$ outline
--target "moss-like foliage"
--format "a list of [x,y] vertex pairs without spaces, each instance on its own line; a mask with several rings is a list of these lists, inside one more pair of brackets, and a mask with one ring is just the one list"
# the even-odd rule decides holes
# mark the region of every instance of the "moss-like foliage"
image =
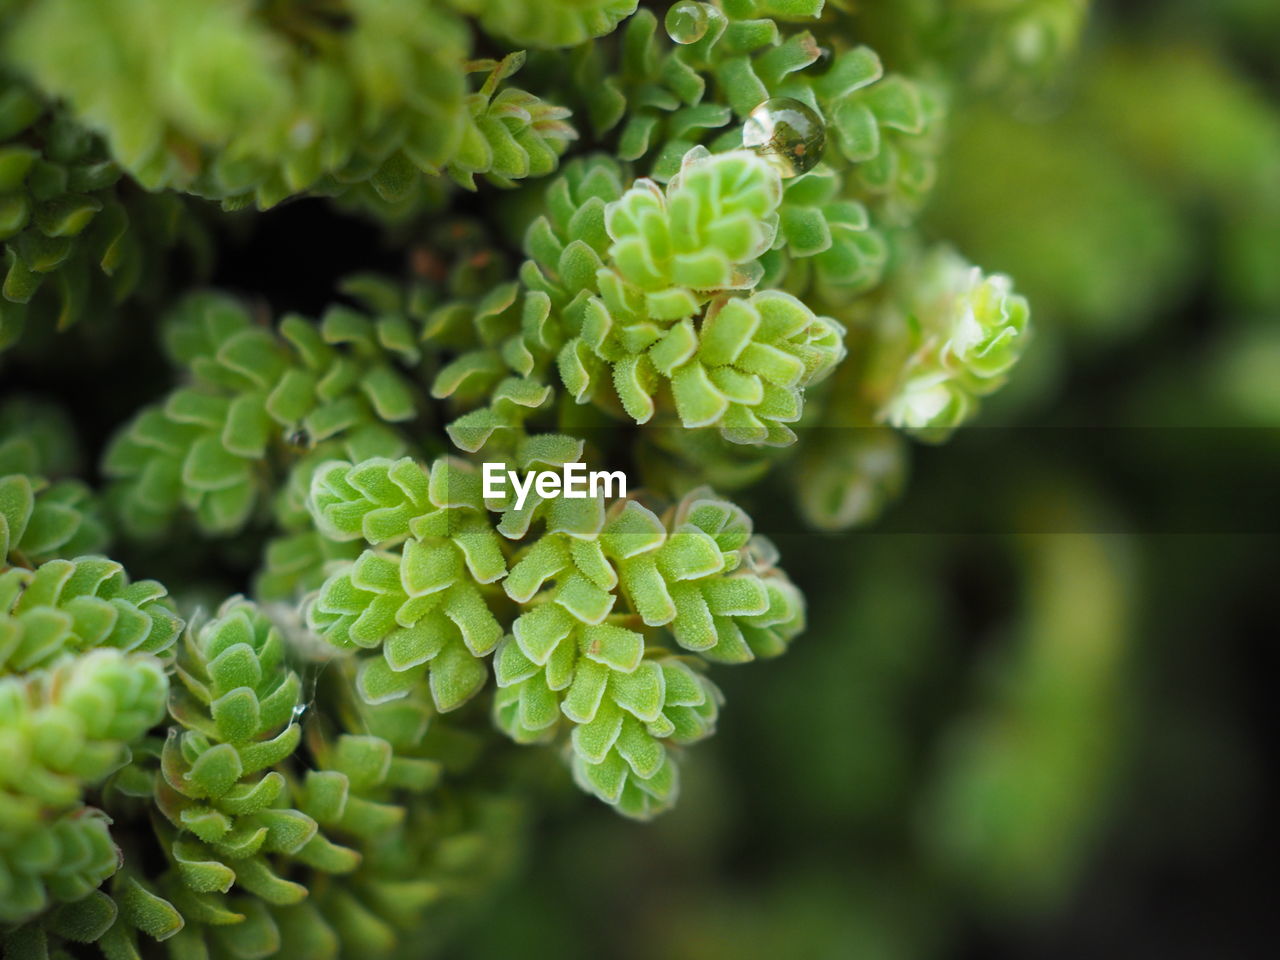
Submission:
[[[367,702],[377,704],[407,696],[426,679],[438,710],[455,710],[485,686],[489,672],[482,658],[491,652],[499,690],[493,704],[498,725],[519,742],[547,741],[571,726],[575,775],[585,787],[629,815],[646,818],[675,802],[676,768],[667,762],[668,744],[692,743],[713,731],[720,694],[681,651],[711,662],[741,662],[779,654],[803,625],[803,600],[776,565],[776,553],[766,539],[754,538],[745,513],[706,491],[694,492],[661,517],[635,500],[543,500],[518,511],[502,500],[485,502],[480,475],[460,460],[441,459],[429,467],[407,459],[326,464],[314,476],[310,508],[328,537],[361,539],[374,547],[326,581],[309,609],[309,623],[338,648],[371,651],[361,659],[356,688]],[[523,457],[526,468],[551,457],[546,452]]]
[[456,709],[483,686],[487,672],[479,658],[491,652],[502,634],[481,590],[507,573],[502,546],[487,517],[477,475],[459,463],[442,459],[428,472],[408,457],[398,461],[372,460],[353,466],[336,463],[320,468],[314,480],[311,502],[321,529],[343,539],[362,539],[371,544],[400,544],[400,550],[365,550],[349,569],[327,580],[308,612],[311,625],[338,647],[380,649],[382,655],[365,660],[357,686],[367,700],[374,703],[406,694],[427,673],[438,710]]
[[51,560],[33,571],[10,567],[0,574],[0,633],[0,669],[16,673],[57,663],[63,656],[105,646],[127,651],[158,653],[171,647],[181,624],[165,604],[165,587],[154,581],[129,582],[120,564],[101,557],[83,557],[72,560]]
[[743,150],[715,156],[696,149],[686,157],[683,172],[663,189],[644,179],[622,193],[615,167],[601,159],[571,170],[551,188],[552,212],[536,220],[527,233],[523,283],[495,290],[473,308],[495,333],[440,371],[432,393],[466,404],[471,396],[488,396],[489,404],[458,419],[450,428],[454,441],[468,451],[481,448],[495,430],[518,425],[550,399],[547,380],[557,381],[575,401],[614,410],[640,424],[651,422],[660,409],[686,428],[714,427],[737,443],[785,445],[795,438],[785,425],[801,418],[802,388],[821,380],[843,356],[839,323],[816,315],[797,298],[781,291],[752,292],[765,273],[760,258],[775,242],[782,189],[778,175],[763,159]]
[[15,78],[0,64],[0,242],[3,246],[3,278],[0,282],[0,352],[18,340],[31,316],[62,330],[89,314],[101,314],[135,292],[156,268],[147,259],[184,235],[190,239],[201,232],[198,225],[180,219],[182,204],[174,197],[151,197],[118,186],[121,176],[120,166],[92,131],[67,113],[50,109],[39,92]]
[[182,624],[164,605],[164,588],[153,582],[129,583],[119,565],[99,557],[52,561],[33,571],[15,567],[0,572],[0,754],[5,761],[0,770],[0,924],[23,922],[53,903],[79,901],[117,871],[120,857],[109,831],[110,818],[85,802],[88,791],[130,760],[130,750],[161,717],[169,681],[157,656],[172,647]]
[[[58,403],[5,394],[0,407],[0,940],[6,957],[215,958],[415,956],[435,945],[515,863],[528,816],[557,776],[631,818],[646,821],[676,805],[682,768],[733,709],[712,679],[720,667],[778,657],[806,628],[806,601],[745,509],[792,489],[809,524],[830,530],[867,522],[903,486],[906,436],[941,440],[1009,378],[1030,337],[1028,306],[1007,277],[973,268],[917,223],[945,161],[947,112],[970,91],[1042,92],[1080,27],[1080,4],[854,4],[808,0],[686,0],[661,8],[626,0],[0,0],[0,344],[4,379]],[[375,244],[405,248],[405,275],[307,276],[307,290],[252,289],[279,266],[253,242],[259,225],[289,224],[293,199],[321,226],[287,255],[331,244],[324,231],[357,216],[372,239],[364,262],[390,263]],[[582,465],[619,482],[579,498],[485,484],[487,468],[519,479]],[[214,249],[232,295],[195,285]],[[166,581],[130,580],[105,550]],[[71,417],[98,467],[78,461]],[[315,317],[273,306],[319,302]]]
[[499,693],[494,705],[499,725],[519,742],[546,741],[569,729],[575,777],[582,786],[631,817],[648,818],[675,802],[678,782],[671,747],[698,741],[713,732],[721,696],[692,658],[680,655],[681,648],[711,661],[736,662],[780,654],[803,625],[803,605],[795,589],[772,565],[774,555],[768,541],[752,540],[749,520],[731,504],[693,493],[663,519],[634,501],[621,501],[606,513],[600,501],[575,511],[551,509],[545,534],[523,553],[503,586],[510,597],[531,607],[517,618],[494,658]]
[[119,858],[108,829],[109,818],[82,804],[84,788],[102,780],[129,758],[128,747],[160,719],[168,679],[153,657],[126,654],[118,650],[104,649],[66,660],[51,669],[0,678],[0,742],[6,762],[0,777],[0,807],[3,813],[0,842],[0,923],[27,920],[52,901],[75,901],[84,897],[119,869]]
[[188,634],[177,659],[179,684],[169,705],[174,722],[162,749],[154,802],[170,827],[161,834],[171,871],[166,889],[189,922],[176,935],[176,949],[190,951],[220,940],[225,950],[271,935],[271,908],[296,906],[308,897],[307,887],[281,874],[304,867],[326,873],[348,873],[359,864],[359,854],[326,838],[313,819],[296,808],[288,782],[280,770],[298,748],[302,733],[296,717],[301,705],[301,680],[286,662],[286,649],[279,631],[250,604],[232,600],[213,621]]
[[[332,194],[366,183],[383,200],[399,200],[415,190],[417,177],[449,169],[466,182],[477,172],[507,181],[549,171],[570,130],[559,123],[564,113],[513,87],[494,97],[498,83],[519,67],[521,56],[498,62],[469,59],[471,43],[466,24],[443,5],[415,0],[357,0],[339,5],[287,2],[256,7],[210,0],[135,0],[106,6],[84,0],[23,3],[1,38],[9,57],[36,77],[43,88],[72,102],[87,124],[104,135],[115,157],[133,177],[149,188],[174,187],[234,204],[252,201],[265,208],[305,189]],[[87,33],[93,34],[92,56],[85,56],[79,41]],[[472,89],[473,74],[486,78]]]
[[[347,665],[335,665],[330,703],[309,709],[299,668],[307,669],[307,659],[252,602],[232,597],[210,620],[188,630],[171,662],[174,681],[154,654],[110,649],[117,636],[78,656],[68,647],[53,666],[0,677],[0,748],[9,762],[0,777],[0,888],[4,893],[0,924],[9,956],[37,956],[59,942],[96,943],[106,957],[141,955],[148,943],[163,942],[169,956],[258,956],[296,947],[323,957],[359,952],[380,956],[420,930],[429,915],[505,869],[519,816],[510,801],[481,792],[438,792],[475,761],[474,736],[440,727],[431,707],[414,694],[380,707],[353,696],[354,677]],[[150,835],[114,837],[111,823],[142,816],[154,824]],[[134,857],[165,866],[150,877],[137,873]],[[176,628],[147,648],[162,654],[174,644]],[[161,723],[167,695],[169,719]]]
[[314,445],[344,440],[375,445],[395,442],[387,426],[414,416],[414,398],[393,360],[412,362],[419,356],[412,329],[397,317],[374,321],[351,310],[333,308],[318,327],[295,315],[282,319],[277,333],[254,324],[248,312],[231,299],[212,294],[198,294],[182,302],[171,318],[165,334],[170,355],[189,381],[169,395],[162,405],[147,408],[115,439],[103,463],[107,474],[118,479],[111,492],[123,524],[136,535],[156,536],[168,529],[179,509],[192,511],[200,528],[215,535],[240,530],[280,479],[271,462],[290,463]]

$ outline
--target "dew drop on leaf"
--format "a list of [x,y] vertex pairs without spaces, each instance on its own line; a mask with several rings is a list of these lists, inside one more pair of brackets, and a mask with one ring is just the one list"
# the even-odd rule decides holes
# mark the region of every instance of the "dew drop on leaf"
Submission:
[[795,177],[812,169],[820,160],[825,143],[825,128],[821,119],[814,110],[799,100],[788,98],[773,98],[763,102],[749,114],[743,128],[743,145],[774,165],[783,178]]
[[706,34],[710,21],[710,17],[706,4],[692,0],[681,0],[669,8],[664,21],[665,29],[674,42],[684,45],[695,43]]

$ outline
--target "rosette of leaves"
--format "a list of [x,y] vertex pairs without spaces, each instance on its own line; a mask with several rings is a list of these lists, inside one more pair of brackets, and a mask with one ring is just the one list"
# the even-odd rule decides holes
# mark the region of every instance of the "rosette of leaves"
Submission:
[[583,403],[607,389],[615,392],[626,414],[641,424],[652,419],[658,407],[654,394],[667,384],[676,415],[685,427],[715,426],[733,442],[785,444],[793,437],[783,424],[800,417],[800,388],[828,374],[843,354],[839,324],[816,316],[797,299],[777,291],[762,291],[742,299],[726,292],[754,287],[763,272],[757,258],[772,244],[781,189],[776,171],[747,151],[712,156],[695,150],[686,159],[682,173],[664,191],[643,179],[605,209],[605,228],[611,240],[607,262],[596,273],[600,295],[584,304],[581,334],[568,341],[557,359],[562,379],[571,396]]
[[576,780],[582,787],[629,816],[648,819],[675,803],[679,783],[670,746],[696,742],[713,732],[721,698],[718,689],[701,673],[695,658],[678,654],[662,643],[657,627],[681,649],[713,662],[739,662],[780,653],[803,625],[803,604],[798,592],[775,567],[776,554],[767,542],[751,536],[750,522],[741,510],[698,490],[661,518],[634,500],[619,501],[606,511],[603,499],[550,501],[545,512],[546,530],[519,555],[502,587],[523,609],[495,654],[495,721],[517,743],[547,742],[569,730],[568,748]]
[[[780,291],[766,290],[747,297],[722,297],[711,303],[697,328],[688,318],[672,326],[630,365],[628,357],[614,366],[614,383],[625,409],[640,423],[648,422],[655,410],[653,393],[661,380],[669,380],[675,412],[685,428],[717,427],[724,438],[735,443],[786,446],[796,439],[788,424],[799,420],[803,409],[803,388],[821,380],[843,356],[842,327],[832,319],[815,316],[800,300]],[[606,340],[599,352],[614,346]]]
[[86,789],[100,782],[129,759],[129,746],[161,719],[168,683],[161,663],[150,655],[100,648],[23,675],[0,676],[0,754],[6,761],[0,769],[0,923],[22,923],[55,902],[76,901],[86,896],[120,868],[120,856],[108,830],[109,818],[83,802]]
[[[569,53],[568,82],[560,94],[588,118],[598,138],[620,126],[617,158],[635,162],[669,141],[674,146],[652,163],[651,176],[664,182],[678,170],[681,156],[709,134],[726,126],[732,118],[732,111],[722,104],[701,102],[706,88],[705,79],[661,40],[657,19],[652,11],[641,7],[613,39],[579,46]],[[547,74],[548,83],[565,75],[563,60],[546,56],[534,59],[535,71]],[[723,32],[723,14],[713,8],[713,16]]]
[[[436,175],[455,162],[463,176],[482,171],[505,181],[547,169],[566,134],[563,114],[521,91],[494,96],[496,82],[518,66],[518,60],[471,62],[468,25],[443,5],[413,0],[351,0],[340,7],[293,2],[264,5],[229,5],[213,0],[132,0],[107,7],[84,0],[28,0],[18,6],[4,38],[8,55],[51,95],[65,99],[84,123],[104,135],[116,160],[145,187],[179,189],[237,206],[252,201],[265,208],[304,191],[332,194],[366,183],[387,203],[406,199],[423,175]],[[468,73],[490,72],[478,100],[468,101]]]
[[105,456],[104,471],[116,480],[109,491],[123,528],[135,536],[153,537],[168,529],[180,507],[194,512],[197,525],[209,534],[224,535],[241,530],[288,464],[310,445],[351,437],[359,431],[373,444],[396,443],[388,424],[407,420],[415,415],[414,390],[395,362],[415,363],[419,356],[413,330],[404,316],[384,316],[374,320],[348,308],[332,307],[316,326],[296,314],[283,318],[277,330],[255,324],[246,310],[228,297],[210,293],[190,296],[171,315],[166,332],[170,356],[186,372],[188,382],[171,393],[162,404],[144,409],[113,441]]
[[924,254],[902,272],[895,285],[897,294],[883,310],[881,340],[872,348],[881,354],[875,361],[893,374],[880,406],[879,416],[890,425],[907,430],[925,440],[940,440],[976,413],[980,398],[1001,387],[1024,350],[1030,333],[1028,303],[1013,291],[1011,279],[1001,274],[985,274],[945,247]]
[[[811,289],[837,304],[877,284],[888,254],[881,234],[871,226],[866,206],[855,198],[886,192],[885,175],[870,167],[864,174],[872,190],[862,189],[860,165],[873,160],[895,171],[902,164],[891,154],[898,149],[924,158],[933,146],[896,143],[889,129],[907,136],[926,135],[924,116],[905,113],[899,100],[913,107],[920,98],[916,85],[899,77],[885,78],[878,56],[865,47],[842,53],[823,76],[811,76],[808,69],[822,61],[822,49],[810,32],[800,32],[782,39],[772,19],[749,19],[760,14],[797,19],[815,14],[805,5],[734,4],[727,10],[703,3],[707,32],[696,42],[667,50],[652,14],[642,10],[629,21],[622,44],[622,66],[616,76],[580,85],[591,99],[593,121],[605,130],[627,116],[619,141],[619,157],[637,161],[662,145],[652,162],[651,177],[664,183],[678,173],[683,159],[707,134],[745,116],[770,97],[796,97],[825,118],[829,128],[844,122],[846,157],[828,148],[830,164],[789,183],[781,203],[775,251],[766,257],[769,285],[782,285],[800,296]],[[735,126],[714,137],[707,145],[715,152],[741,146],[740,129]],[[594,47],[581,51],[579,73],[600,70],[602,54]],[[933,182],[931,167],[923,185]],[[875,92],[858,93],[870,84]]]
[[[29,923],[9,932],[5,950],[18,957],[46,942],[46,932],[77,942],[97,941],[116,920],[118,899],[135,922],[154,932],[170,921],[148,909],[150,896],[134,877],[119,872],[123,857],[109,828],[111,819],[85,802],[89,791],[126,764],[148,730],[161,719],[169,681],[155,655],[170,647],[182,624],[146,595],[164,593],[158,585],[142,582],[122,590],[123,574],[109,561],[84,557],[73,564],[55,560],[33,573],[15,568],[0,575],[0,729],[0,754],[6,761],[0,776],[0,923]],[[94,890],[111,876],[116,898]],[[2,674],[46,663],[27,673]]]
[[525,608],[496,652],[493,664],[498,687],[494,702],[495,722],[519,743],[550,742],[567,726],[575,777],[583,787],[632,817],[647,818],[669,807],[675,800],[679,781],[665,742],[691,743],[713,732],[720,695],[714,686],[682,660],[668,656],[646,659],[646,637],[626,624],[635,618],[614,610],[619,577],[602,550],[600,535],[606,524],[603,500],[570,501],[561,499],[548,505],[546,532],[520,557],[504,587],[510,597]]
[[280,948],[288,908],[296,908],[308,897],[309,887],[288,875],[303,868],[323,874],[347,874],[359,864],[359,853],[328,840],[314,819],[295,807],[294,789],[280,769],[298,748],[302,731],[296,719],[302,702],[300,677],[289,667],[282,635],[254,605],[232,597],[207,624],[188,632],[178,651],[177,675],[180,682],[169,702],[174,723],[161,753],[160,775],[155,781],[155,803],[167,822],[158,832],[170,867],[159,886],[187,922],[173,934],[174,950],[186,956],[191,951],[236,956],[268,956]]
[[[715,99],[728,105],[738,119],[742,119],[761,103],[773,96],[791,96],[787,81],[821,59],[822,50],[808,30],[783,35],[776,19],[805,20],[817,17],[822,5],[811,0],[790,3],[753,0],[726,3],[718,10],[711,4],[702,4],[707,20],[706,32],[692,43],[681,44],[670,55],[689,72],[699,76],[699,96],[692,102],[700,104],[707,79],[715,81],[711,86]],[[684,78],[684,100],[694,91],[694,84]],[[685,71],[673,70],[663,72],[673,78]]]
[[767,539],[754,535],[750,519],[743,510],[703,489],[691,492],[661,517],[632,500],[613,507],[609,525],[602,533],[604,551],[617,569],[621,594],[647,627],[665,627],[679,647],[712,662],[739,663],[783,653],[791,639],[804,628],[803,596],[777,567],[778,552]]
[[[616,51],[602,43],[582,45],[571,54],[574,84],[563,95],[584,97],[583,107],[599,136],[622,124],[616,155],[627,162],[651,158],[645,165],[653,179],[664,184],[679,173],[685,155],[703,142],[715,153],[742,146],[740,129],[728,126],[736,116],[740,120],[768,97],[794,94],[782,91],[786,78],[820,60],[821,50],[808,32],[781,38],[773,17],[800,19],[815,17],[822,4],[804,3],[765,3],[697,4],[705,18],[703,34],[693,42],[671,47],[659,29],[655,15],[647,9],[638,10],[618,36]],[[614,74],[606,64],[615,59],[620,65]],[[557,76],[564,71],[558,60],[554,65]]]
[[520,180],[545,176],[556,169],[559,157],[578,133],[568,121],[571,111],[547,102],[525,90],[502,83],[521,69],[526,55],[520,50],[498,60],[488,59],[465,61],[464,73],[485,75],[479,89],[465,96],[460,131],[447,163],[426,165],[407,148],[389,157],[368,180],[349,182],[351,175],[340,176],[341,184],[318,188],[336,197],[339,206],[368,211],[384,221],[406,221],[444,206],[450,184],[423,176],[446,172],[453,183],[475,192],[477,174],[498,187],[513,188]]
[[773,242],[782,190],[778,173],[763,160],[746,150],[714,155],[696,149],[686,156],[679,175],[664,190],[650,180],[638,180],[623,196],[606,207],[604,227],[610,239],[607,274],[597,278],[602,293],[621,309],[626,300],[638,300],[643,315],[657,321],[674,321],[693,315],[707,298],[698,296],[701,291],[751,289],[763,273],[756,261]]
[[[773,18],[798,19],[818,13],[801,4],[783,12],[781,4],[736,3],[720,8],[705,3],[706,31],[697,41],[670,49],[658,35],[654,16],[641,10],[629,23],[622,41],[621,69],[609,76],[599,50],[584,48],[577,56],[578,89],[586,92],[588,114],[599,131],[608,130],[625,119],[619,142],[619,156],[630,161],[652,155],[652,177],[664,181],[678,173],[681,158],[711,130],[726,128],[735,118],[740,122],[766,100],[781,97],[797,99],[813,109],[826,125],[826,158],[842,177],[841,196],[869,201],[892,222],[911,218],[934,182],[942,112],[940,96],[932,87],[896,73],[887,75],[878,54],[866,46],[848,46],[842,37],[824,34],[830,56],[808,30],[783,36]],[[706,145],[716,152],[741,146],[740,130],[735,126],[713,137]],[[830,65],[820,74],[811,69],[829,61]]]
[[130,750],[162,716],[167,687],[165,672],[155,656],[169,650],[182,626],[164,604],[165,588],[151,580],[129,583],[120,565],[104,558],[86,557],[74,561],[52,560],[33,571],[14,567],[0,572],[0,754],[5,761],[0,770],[0,922],[13,923],[29,919],[53,901],[79,900],[118,870],[120,859],[105,816],[84,804],[87,791],[130,760]]
[[[525,417],[542,408],[553,393],[540,372],[554,365],[548,344],[555,344],[555,325],[545,321],[536,331],[520,320],[524,293],[517,283],[506,282],[506,261],[472,221],[453,221],[433,233],[433,240],[457,252],[455,262],[448,267],[426,248],[414,251],[424,260],[419,269],[426,278],[407,284],[374,274],[356,274],[342,280],[340,288],[374,324],[379,342],[394,352],[402,363],[415,364],[418,356],[411,332],[420,329],[422,368],[417,379],[429,379],[433,397],[446,401],[448,411],[463,414],[446,427],[452,440],[462,449],[479,448],[496,429],[521,426]],[[355,462],[375,457],[397,458],[407,450],[403,433],[388,428],[387,417],[381,414],[326,439],[319,439],[304,427],[286,436],[285,445],[296,460],[276,498],[276,520],[287,533],[272,545],[281,547],[279,567],[273,561],[264,575],[273,580],[272,596],[285,596],[273,585],[309,580],[317,567],[302,556],[316,557],[317,544],[304,543],[303,533],[314,533],[306,505],[312,471],[317,465],[336,458]],[[352,311],[344,311],[347,324],[359,324]]]
[[[486,505],[477,473],[451,458],[439,460],[429,469],[406,459],[327,464],[315,477],[310,505],[321,533],[381,545],[326,581],[309,608],[308,623],[336,647],[377,651],[360,658],[354,685],[365,702],[386,703],[413,696],[425,680],[438,709],[454,709],[484,686],[487,672],[478,658],[493,649],[502,633],[490,584],[499,582],[518,612],[494,662],[501,688],[494,706],[499,724],[520,742],[554,739],[564,716],[585,730],[574,734],[577,776],[589,789],[635,816],[650,816],[675,801],[675,770],[666,763],[666,742],[691,742],[711,731],[719,694],[675,654],[645,638],[657,628],[666,628],[677,646],[711,662],[739,662],[779,654],[803,625],[803,601],[776,565],[776,550],[753,534],[745,513],[701,490],[661,518],[634,501],[619,501],[606,517],[603,499],[537,499],[518,510],[505,498]],[[581,440],[536,436],[514,455],[526,468],[580,455]],[[526,544],[509,576],[500,533]],[[577,713],[561,707],[576,676],[581,676]],[[505,511],[496,532],[485,508]],[[538,537],[529,537],[535,520],[546,527]],[[627,741],[618,747],[626,712]],[[605,686],[614,698],[601,709]],[[673,693],[665,697],[668,673]]]
[[503,632],[488,603],[489,587],[508,573],[501,538],[495,533],[483,500],[479,473],[460,460],[443,457],[427,469],[409,457],[396,461],[378,458],[353,465],[337,461],[316,471],[309,504],[318,530],[332,540],[361,540],[373,547],[326,581],[308,607],[308,624],[339,649],[371,651],[362,658],[356,682],[360,694],[371,703],[405,696],[425,675],[438,710],[455,710],[483,686],[488,672],[480,658],[493,650]]
[[161,653],[171,647],[181,628],[181,622],[167,606],[165,588],[156,581],[144,580],[130,583],[121,565],[104,557],[82,557],[74,560],[52,559],[33,571],[16,566],[0,572],[0,673],[17,673],[54,664],[63,656],[103,646],[136,653]]

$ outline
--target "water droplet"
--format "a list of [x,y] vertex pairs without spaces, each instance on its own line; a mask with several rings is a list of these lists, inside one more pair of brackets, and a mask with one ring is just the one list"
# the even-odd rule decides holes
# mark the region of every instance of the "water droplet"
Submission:
[[819,115],[803,102],[790,98],[772,98],[760,104],[749,114],[743,128],[743,145],[774,165],[783,178],[795,177],[813,168],[820,160],[825,143],[825,128]]
[[674,42],[684,45],[695,43],[706,34],[711,19],[706,4],[692,0],[681,0],[668,9],[664,22],[666,31]]

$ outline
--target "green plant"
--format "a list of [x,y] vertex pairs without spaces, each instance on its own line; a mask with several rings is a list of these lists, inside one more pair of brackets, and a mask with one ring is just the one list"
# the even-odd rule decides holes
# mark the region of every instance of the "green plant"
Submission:
[[[39,957],[91,942],[108,958],[407,955],[510,870],[541,791],[532,756],[563,756],[579,788],[642,821],[673,807],[689,746],[713,734],[725,703],[713,669],[781,655],[806,627],[806,603],[772,542],[727,494],[781,481],[816,527],[866,523],[903,484],[905,433],[941,440],[1008,379],[1030,335],[1027,305],[1004,275],[982,273],[945,247],[926,247],[917,222],[943,162],[948,104],[975,89],[1047,68],[1074,34],[1076,5],[1034,4],[1048,47],[1031,65],[1010,57],[1008,16],[974,14],[944,28],[903,10],[896,23],[922,40],[912,55],[867,46],[887,15],[814,0],[684,0],[659,14],[628,0],[476,3],[469,0],[126,0],[9,0],[0,4],[0,231],[8,256],[0,337],[27,370],[54,370],[47,333],[21,321],[38,308],[57,310],[57,328],[118,303],[130,319],[102,317],[117,352],[76,351],[88,389],[111,392],[100,489],[72,476],[74,440],[58,415],[16,397],[0,418],[0,926],[8,957]],[[173,240],[254,228],[262,211],[295,199],[374,222],[389,238],[424,237],[401,278],[352,271],[317,319],[218,291],[183,290],[154,311],[132,297],[143,269],[164,275]],[[576,499],[486,491],[482,463],[526,474],[579,462],[629,473],[630,489]],[[176,598],[96,554],[109,545],[135,569],[162,570]],[[979,71],[944,40],[980,36],[994,66]],[[148,232],[145,210],[170,209],[169,229]],[[51,276],[62,296],[43,308],[35,294]],[[132,380],[168,362],[172,383]]]

